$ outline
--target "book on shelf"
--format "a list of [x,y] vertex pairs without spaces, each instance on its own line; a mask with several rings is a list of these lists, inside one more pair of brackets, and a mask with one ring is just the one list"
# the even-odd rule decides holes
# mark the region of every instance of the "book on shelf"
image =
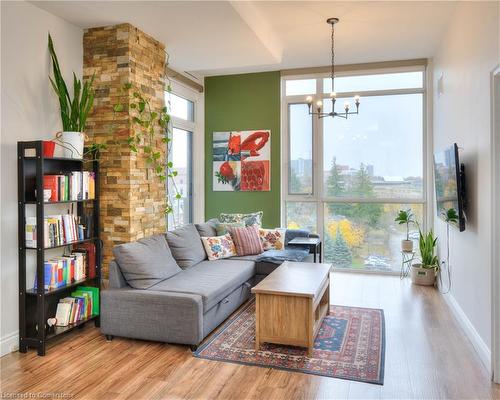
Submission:
[[90,200],[95,199],[95,172],[89,171],[73,171],[68,174],[62,175],[44,175],[43,179],[44,183],[44,189],[51,189],[51,195],[48,202],[72,201],[85,200]]
[[80,252],[85,254],[87,258],[87,266],[88,274],[89,278],[95,278],[96,274],[96,249],[95,244],[90,242],[86,242],[73,246],[73,252]]
[[56,326],[67,326],[69,323],[69,318],[72,306],[70,303],[64,302],[59,302],[57,306],[55,318],[56,318]]
[[[80,252],[74,252],[70,254],[58,257],[54,257],[44,262],[44,290],[52,290],[70,285],[75,282],[81,281],[87,278],[87,255]],[[35,273],[34,290],[37,290],[37,276]]]
[[[60,215],[49,215],[44,218],[44,247],[52,247],[83,240],[90,238],[85,235],[85,226],[78,223],[77,218],[74,214],[62,214]],[[26,246],[31,248],[37,246],[37,230],[36,217],[27,217],[26,220],[25,232]]]
[[99,288],[86,286],[78,286],[76,291],[72,292],[70,296],[60,299],[56,311],[56,326],[67,326],[78,322],[84,319],[99,315]]

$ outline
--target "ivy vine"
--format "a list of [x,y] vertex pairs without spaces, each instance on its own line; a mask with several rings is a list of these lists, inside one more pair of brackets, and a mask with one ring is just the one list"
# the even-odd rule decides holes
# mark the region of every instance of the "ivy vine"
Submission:
[[[124,100],[128,100],[128,107],[133,110],[135,115],[132,118],[132,126],[131,133],[127,141],[130,150],[134,153],[143,155],[149,168],[153,171],[157,178],[162,182],[170,182],[174,193],[172,197],[169,194],[164,212],[168,214],[173,212],[172,199],[181,199],[175,180],[178,173],[174,168],[173,163],[161,155],[165,154],[160,146],[167,145],[166,154],[170,154],[171,148],[171,117],[167,105],[160,110],[156,110],[152,107],[150,99],[139,89],[130,83],[125,83],[122,88],[122,96]],[[125,110],[124,102],[120,102],[114,106],[114,112],[119,113]],[[170,84],[166,89],[170,92]]]

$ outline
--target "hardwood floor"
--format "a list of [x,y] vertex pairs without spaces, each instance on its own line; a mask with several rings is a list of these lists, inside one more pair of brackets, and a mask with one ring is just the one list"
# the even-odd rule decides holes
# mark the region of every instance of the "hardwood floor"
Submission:
[[92,324],[63,336],[49,348],[45,357],[38,357],[35,350],[26,354],[14,353],[1,358],[1,392],[4,399],[12,393],[49,393],[58,398],[125,399],[318,399],[500,399],[500,386],[492,384],[487,372],[440,295],[432,288],[412,286],[408,280],[401,282],[398,277],[339,273],[333,273],[331,285],[331,304],[379,308],[384,308],[386,328],[385,384],[382,386],[270,369],[204,360],[192,357],[188,347],[117,338],[108,343]]

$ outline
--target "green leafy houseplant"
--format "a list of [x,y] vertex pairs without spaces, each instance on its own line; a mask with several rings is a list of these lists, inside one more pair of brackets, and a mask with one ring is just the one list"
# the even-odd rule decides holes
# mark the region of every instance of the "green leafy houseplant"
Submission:
[[447,210],[442,210],[442,213],[441,213],[444,218],[445,222],[450,223],[454,223],[454,224],[458,223],[459,219],[459,216],[455,208],[450,208]]
[[91,110],[94,100],[94,91],[92,87],[95,75],[89,80],[83,83],[77,78],[75,73],[73,73],[73,95],[71,96],[68,89],[61,72],[57,55],[54,46],[50,33],[48,39],[48,47],[52,62],[53,70],[53,77],[48,77],[55,92],[58,97],[60,109],[61,118],[64,131],[81,132],[85,130],[87,118]]
[[415,223],[414,216],[411,209],[408,209],[404,210],[400,210],[398,213],[397,217],[395,218],[395,222],[397,222],[401,225],[406,224],[406,240],[409,240],[409,226],[411,223]]
[[[172,200],[182,198],[176,186],[175,178],[178,173],[173,168],[173,163],[165,159],[164,153],[164,146],[167,146],[167,152],[171,152],[170,123],[170,116],[168,107],[164,107],[160,110],[155,110],[151,103],[150,99],[144,95],[142,91],[130,83],[125,83],[122,88],[122,91],[128,99],[128,107],[136,112],[132,118],[133,128],[127,142],[132,152],[144,155],[148,166],[162,182],[170,181],[173,195],[168,197],[166,207],[164,211],[168,214],[173,212]],[[114,106],[114,112],[118,113],[125,110],[125,104],[119,103]]]

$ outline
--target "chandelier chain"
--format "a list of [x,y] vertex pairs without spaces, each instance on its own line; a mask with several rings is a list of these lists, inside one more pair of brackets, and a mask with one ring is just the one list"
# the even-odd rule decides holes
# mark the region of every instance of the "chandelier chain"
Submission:
[[331,92],[333,92],[335,91],[334,86],[335,60],[334,41],[334,25],[332,22],[331,41],[331,87]]

